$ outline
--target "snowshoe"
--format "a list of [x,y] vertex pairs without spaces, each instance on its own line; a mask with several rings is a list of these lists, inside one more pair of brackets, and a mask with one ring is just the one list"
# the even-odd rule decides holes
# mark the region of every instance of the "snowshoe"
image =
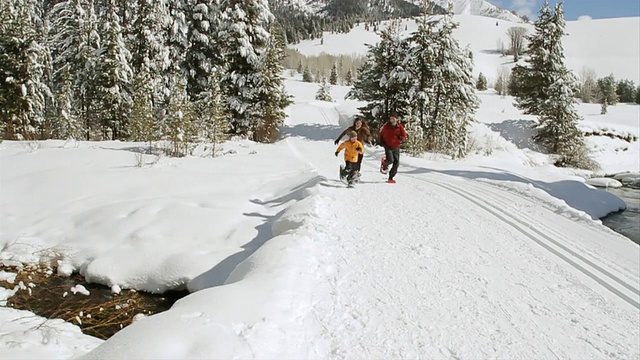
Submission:
[[344,165],[340,165],[340,167],[339,176],[340,180],[344,182],[346,179],[347,174],[346,173]]
[[381,159],[380,172],[383,174],[387,174],[388,172],[388,165],[386,162],[386,155],[383,155]]

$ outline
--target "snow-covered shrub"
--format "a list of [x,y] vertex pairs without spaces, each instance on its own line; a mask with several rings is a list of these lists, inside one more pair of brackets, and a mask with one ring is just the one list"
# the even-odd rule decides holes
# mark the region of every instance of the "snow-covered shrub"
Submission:
[[321,101],[333,102],[334,101],[330,93],[331,88],[329,84],[325,83],[327,82],[325,80],[320,86],[317,93],[316,94],[315,99]]
[[600,171],[601,169],[600,165],[591,157],[591,153],[588,147],[583,144],[582,146],[578,147],[573,151],[569,153],[563,155],[559,157],[555,164],[556,166],[563,167],[569,167],[588,170],[593,171]]

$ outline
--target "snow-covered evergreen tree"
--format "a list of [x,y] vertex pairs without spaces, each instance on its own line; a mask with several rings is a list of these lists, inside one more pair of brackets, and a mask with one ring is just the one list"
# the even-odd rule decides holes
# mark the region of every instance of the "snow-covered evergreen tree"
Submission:
[[555,81],[557,72],[565,67],[563,50],[561,39],[564,34],[564,26],[558,27],[554,20],[554,14],[547,0],[544,3],[539,13],[539,17],[534,24],[535,32],[528,37],[528,55],[525,66],[516,65],[512,72],[512,79],[517,82],[517,87],[512,89],[516,98],[516,104],[519,109],[523,110],[525,114],[531,114],[536,115],[540,114],[545,103],[549,98],[548,90]]
[[330,90],[331,88],[329,84],[325,81],[325,82],[321,83],[317,92],[315,96],[315,99],[321,101],[333,102],[334,101],[332,97],[331,98]]
[[141,68],[135,77],[132,85],[133,93],[132,108],[130,120],[130,139],[134,141],[142,141],[148,143],[149,153],[154,141],[160,140],[162,134],[154,110],[154,85],[152,79],[152,75],[144,62]]
[[[172,100],[171,97],[175,90],[183,80],[186,80],[186,72],[185,61],[187,50],[189,46],[188,35],[187,4],[186,0],[172,0],[167,2],[169,15],[165,23],[166,29],[166,48],[169,49],[168,56],[165,58],[166,64],[160,89],[161,94],[163,95],[161,107],[166,108]],[[164,110],[163,114],[168,113]]]
[[483,73],[481,73],[483,72],[479,73],[478,80],[476,84],[476,88],[481,91],[487,90],[487,80]]
[[45,137],[45,113],[47,99],[52,97],[45,74],[49,56],[42,16],[43,16],[41,4],[34,0],[15,0],[8,2],[2,2],[0,9],[3,13],[0,28],[0,100],[2,121],[7,125],[9,136],[28,139],[33,139]]
[[359,75],[353,87],[345,97],[347,99],[355,99],[369,102],[366,106],[359,108],[366,118],[371,119],[370,125],[376,128],[388,120],[388,115],[391,111],[395,111],[402,115],[407,113],[407,110],[410,106],[408,94],[410,83],[406,61],[407,61],[408,42],[400,38],[399,24],[394,22],[380,34],[381,40],[377,44],[369,47],[365,62],[359,70]]
[[197,122],[201,125],[197,127],[201,130],[201,139],[207,141],[211,146],[211,156],[218,156],[218,145],[227,139],[229,127],[229,120],[225,110],[223,95],[220,86],[220,80],[221,76],[217,71],[209,76],[210,83],[208,86],[209,90],[206,94],[193,104],[196,109],[196,114],[200,117]]
[[338,82],[338,72],[337,65],[334,63],[331,70],[329,81],[331,85],[336,85]]
[[186,56],[185,65],[185,69],[188,76],[188,84],[187,91],[193,101],[208,95],[204,94],[210,91],[211,82],[210,78],[215,72],[219,72],[223,64],[220,49],[220,45],[217,40],[217,31],[219,27],[219,5],[217,0],[197,0],[189,12],[189,31],[188,35],[189,45]]
[[[151,91],[151,111],[157,111],[157,107],[162,103],[163,93],[162,89],[163,79],[171,64],[170,51],[168,44],[168,32],[165,27],[171,22],[167,0],[136,0],[136,11],[132,25],[133,32],[130,37],[131,67],[136,77],[137,88],[145,88]],[[149,81],[149,84],[140,84],[139,81]],[[145,72],[144,76],[136,76],[141,72]]]
[[303,72],[303,76],[302,78],[303,82],[313,82],[313,77],[310,70],[308,66],[305,66]]
[[480,103],[475,93],[475,82],[472,72],[473,65],[467,49],[462,49],[453,35],[453,30],[458,26],[453,20],[453,9],[451,5],[447,14],[434,21],[425,17],[420,23],[417,31],[411,36],[412,50],[407,57],[411,62],[413,85],[409,92],[415,112],[425,135],[430,149],[443,152],[455,157],[462,157],[466,154],[467,126],[474,121],[473,116]]
[[284,109],[292,103],[291,97],[286,92],[282,75],[284,69],[282,62],[285,56],[286,39],[283,31],[275,22],[270,25],[271,36],[268,43],[267,50],[264,56],[262,74],[264,77],[264,82],[260,94],[259,101],[256,105],[257,108],[263,108],[262,116],[258,118],[252,128],[254,141],[270,143],[275,142],[279,136],[279,129],[282,125],[286,116]]
[[163,133],[170,144],[169,155],[177,157],[185,156],[190,153],[190,145],[195,140],[197,131],[194,127],[195,118],[193,105],[188,96],[186,89],[187,88],[186,79],[181,79],[171,88],[171,92],[169,97],[170,101],[167,107],[163,123]]
[[[564,33],[565,23],[562,4],[558,4],[549,17],[549,23],[543,40],[551,47],[546,47],[545,62],[541,62],[550,73],[544,74],[545,81],[551,80],[551,84],[544,90],[545,101],[536,106],[539,117],[538,132],[534,139],[546,147],[552,153],[561,155],[563,159],[560,165],[569,166],[583,166],[585,154],[583,138],[582,134],[578,128],[579,117],[575,109],[576,100],[573,95],[577,89],[576,79],[570,71],[564,65],[562,50],[560,39]],[[543,8],[543,13],[550,11]],[[545,8],[549,3],[545,2]]]
[[268,29],[269,24],[273,21],[273,16],[270,11],[266,0],[227,0],[222,3],[222,16],[219,36],[227,63],[227,67],[222,79],[222,87],[227,99],[228,111],[232,118],[231,124],[233,132],[239,134],[247,134],[255,124],[262,116],[261,112],[263,108],[254,106],[260,99],[266,80],[262,70],[270,36]]
[[607,112],[608,105],[613,105],[617,104],[619,98],[616,92],[616,84],[615,79],[613,75],[608,76],[597,80],[597,87],[596,94],[598,101],[602,107],[602,114],[606,114]]
[[104,132],[111,131],[114,139],[127,138],[129,131],[129,119],[132,102],[131,91],[131,83],[133,79],[133,74],[130,64],[131,55],[124,41],[116,0],[107,0],[107,6],[102,25],[102,29],[104,34],[98,59],[98,69],[96,81],[96,90],[100,102],[99,115]]
[[56,50],[56,55],[53,61],[54,71],[53,75],[56,86],[57,111],[58,115],[67,114],[59,119],[75,119],[79,124],[74,128],[86,130],[84,138],[89,139],[89,129],[97,127],[91,123],[97,120],[94,112],[96,100],[94,82],[95,78],[96,56],[100,41],[93,1],[68,0],[57,3],[52,10],[52,16],[53,22],[50,46]]
[[74,97],[75,94],[73,77],[70,72],[70,68],[66,67],[59,75],[59,81],[55,95],[56,105],[56,110],[54,134],[56,137],[64,139],[73,139],[77,140],[82,139],[85,135],[83,124],[78,115],[77,102]]
[[344,83],[345,86],[349,86],[353,85],[353,73],[351,69],[349,69],[346,74],[345,76]]

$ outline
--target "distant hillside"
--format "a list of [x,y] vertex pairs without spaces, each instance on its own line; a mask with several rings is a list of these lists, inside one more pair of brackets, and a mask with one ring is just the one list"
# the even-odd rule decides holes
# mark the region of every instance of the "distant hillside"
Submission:
[[[640,69],[637,64],[640,57],[640,17],[628,18],[604,19],[582,21],[567,21],[566,34],[563,40],[567,65],[577,77],[584,68],[594,69],[599,78],[612,74],[618,79],[629,79],[638,84],[640,80]],[[453,32],[463,47],[468,45],[474,56],[474,71],[476,75],[482,71],[490,81],[495,78],[499,69],[513,67],[512,57],[502,55],[498,49],[499,43],[508,44],[507,31],[511,26],[522,26],[533,32],[533,25],[500,20],[497,25],[495,19],[480,16],[466,15],[456,15],[454,19],[461,25]],[[347,34],[324,33],[322,45],[318,40],[307,40],[290,47],[298,49],[303,55],[316,55],[324,52],[333,55],[365,54],[367,50],[366,44],[374,44],[379,41],[379,37],[372,29],[360,24]],[[414,20],[404,19],[401,28],[406,35],[418,28]],[[388,24],[384,22],[378,26],[383,29]]]
[[[322,37],[322,30],[326,31],[343,33],[348,32],[358,23],[367,23],[372,27],[381,21],[392,19],[417,16],[422,14],[422,6],[411,1],[399,0],[312,0],[308,1],[298,0],[268,0],[272,12],[285,31],[288,43],[297,43],[302,40]],[[445,9],[434,3],[430,10],[433,14],[443,14]]]
[[[525,19],[510,11],[498,7],[485,0],[453,0],[454,10],[454,14],[483,16],[487,17],[514,22],[525,22]],[[446,8],[450,0],[430,0],[441,7]],[[416,4],[421,4],[421,0],[413,0]]]

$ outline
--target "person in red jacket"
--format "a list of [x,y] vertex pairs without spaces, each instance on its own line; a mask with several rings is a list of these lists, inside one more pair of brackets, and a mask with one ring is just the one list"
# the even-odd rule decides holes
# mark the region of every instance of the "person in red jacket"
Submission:
[[400,147],[402,143],[406,141],[407,137],[407,134],[403,126],[398,119],[398,114],[395,112],[391,112],[389,116],[389,120],[382,128],[379,135],[379,143],[384,147],[385,151],[386,161],[384,165],[384,170],[391,166],[389,173],[388,182],[391,183],[395,183],[394,177],[397,173],[399,165]]

